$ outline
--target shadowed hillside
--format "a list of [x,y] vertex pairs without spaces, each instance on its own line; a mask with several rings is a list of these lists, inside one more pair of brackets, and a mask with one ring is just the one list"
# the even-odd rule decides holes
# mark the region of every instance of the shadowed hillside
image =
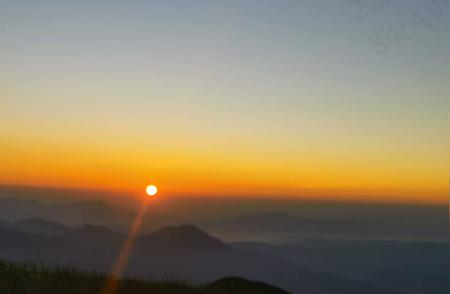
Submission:
[[[150,234],[144,234],[137,237],[124,276],[143,279],[150,278],[160,280],[185,280],[201,284],[231,276],[236,276],[251,280],[261,281],[297,293],[314,294],[318,292],[322,294],[335,294],[339,293],[352,294],[393,294],[397,292],[382,288],[370,283],[343,278],[338,275],[322,275],[276,256],[232,248],[227,244],[190,225],[167,227]],[[112,267],[125,237],[104,227],[88,225],[58,235],[28,234],[8,228],[0,228],[0,258],[13,262],[32,262],[50,265],[72,265],[84,270],[108,273]]]
[[[30,293],[41,294],[58,294],[62,293],[71,294],[98,294],[106,280],[106,275],[93,272],[82,271],[69,267],[45,267],[28,264],[17,264],[0,261],[0,293],[7,294],[26,294]],[[165,294],[169,293],[176,294],[217,294],[236,293],[287,294],[288,292],[276,287],[271,286],[267,284],[233,277],[234,278],[227,278],[205,285],[193,285],[188,282],[178,281],[147,281],[132,279],[124,279],[119,284],[119,293],[134,294],[148,293],[157,294]]]
[[244,242],[229,244],[232,248],[247,250],[265,255],[275,255],[313,270],[337,274],[344,277],[366,281],[391,289],[395,289],[403,293],[416,294],[424,294],[428,293],[439,294],[449,294],[450,259],[448,243],[388,241],[309,238],[295,244],[279,245],[257,242]]

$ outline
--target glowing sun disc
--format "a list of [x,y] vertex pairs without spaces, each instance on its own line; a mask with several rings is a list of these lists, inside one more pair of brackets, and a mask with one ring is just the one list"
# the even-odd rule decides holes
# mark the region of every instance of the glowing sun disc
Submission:
[[150,185],[146,187],[146,194],[149,196],[154,196],[156,195],[158,190],[156,186],[154,185]]

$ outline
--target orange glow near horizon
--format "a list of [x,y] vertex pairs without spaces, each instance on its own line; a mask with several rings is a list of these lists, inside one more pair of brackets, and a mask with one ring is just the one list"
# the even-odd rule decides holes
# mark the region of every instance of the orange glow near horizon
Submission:
[[[300,0],[280,5],[275,1],[267,1],[267,5],[244,4],[239,1],[211,1],[195,9],[181,1],[171,4],[150,4],[145,1],[111,1],[108,18],[102,5],[93,5],[88,1],[69,1],[74,5],[54,5],[52,1],[0,1],[2,28],[2,44],[0,48],[0,185],[46,186],[123,191],[137,196],[151,178],[166,195],[176,196],[233,197],[281,197],[338,201],[443,204],[449,201],[449,114],[448,13],[442,14],[442,19],[406,50],[387,50],[390,54],[376,54],[377,47],[362,41],[361,31],[343,18],[341,8],[330,6],[329,15],[318,26],[318,19],[307,11],[324,13],[321,1],[312,1],[303,8]],[[398,1],[398,11],[411,11],[406,1]],[[339,38],[329,37],[329,30],[339,25]],[[374,31],[380,29],[382,18],[370,23]],[[255,17],[247,14],[260,11]]]
[[152,146],[133,137],[124,140],[113,138],[100,144],[87,145],[83,142],[96,142],[90,137],[56,141],[44,136],[35,137],[31,133],[29,137],[12,137],[1,145],[0,183],[6,185],[47,186],[125,191],[138,194],[149,178],[156,180],[168,195],[208,196],[283,197],[341,201],[429,203],[448,203],[448,168],[441,164],[442,160],[438,154],[431,154],[426,158],[416,157],[406,152],[384,153],[380,151],[360,150],[351,154],[336,150],[299,150],[284,154],[278,146],[253,142],[261,147],[255,150],[251,149],[252,144],[244,144],[237,149],[233,148],[213,152],[201,146],[186,144],[182,146],[173,142],[165,142],[170,148],[163,144]]

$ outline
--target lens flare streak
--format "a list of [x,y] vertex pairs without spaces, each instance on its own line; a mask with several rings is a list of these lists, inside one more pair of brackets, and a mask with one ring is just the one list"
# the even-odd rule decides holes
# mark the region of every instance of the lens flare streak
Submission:
[[134,245],[135,238],[141,226],[143,218],[148,204],[144,201],[144,203],[140,207],[135,219],[129,231],[128,235],[119,252],[118,256],[114,265],[112,271],[107,280],[103,288],[100,292],[100,294],[116,294],[118,291],[118,279],[120,279],[128,263],[129,257]]

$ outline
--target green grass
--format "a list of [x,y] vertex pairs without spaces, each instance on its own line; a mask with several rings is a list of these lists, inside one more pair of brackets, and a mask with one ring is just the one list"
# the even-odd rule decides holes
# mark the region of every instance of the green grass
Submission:
[[[72,267],[62,266],[49,267],[49,266],[21,263],[13,263],[0,260],[0,294],[78,294],[82,293],[91,294],[98,294],[103,287],[107,277],[105,274],[94,272],[82,271]],[[229,278],[207,285],[194,285],[188,282],[178,281],[147,281],[132,279],[124,279],[120,281],[118,294],[142,294],[146,293],[157,294],[222,294],[249,293],[283,293],[270,286],[237,278]]]
[[[0,293],[23,294],[58,294],[93,293],[98,294],[104,285],[107,277],[106,275],[95,272],[82,271],[72,267],[62,266],[49,267],[41,265],[29,264],[24,263],[20,264],[0,261]],[[119,293],[180,293],[207,293],[205,287],[201,285],[195,286],[186,282],[172,281],[146,281],[131,279],[122,279],[119,284]]]

